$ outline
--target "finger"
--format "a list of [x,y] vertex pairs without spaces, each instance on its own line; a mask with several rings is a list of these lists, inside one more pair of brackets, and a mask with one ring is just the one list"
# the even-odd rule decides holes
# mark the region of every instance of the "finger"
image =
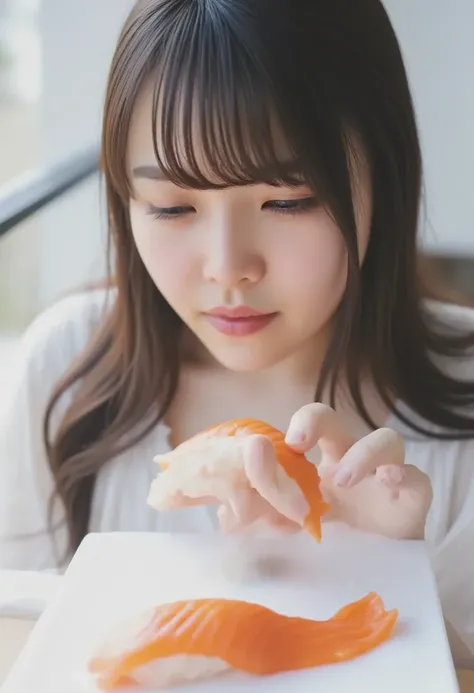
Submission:
[[267,521],[269,525],[283,532],[290,534],[301,532],[303,526],[293,521],[289,520],[281,515],[276,515],[273,517],[268,517]]
[[223,506],[226,509],[221,511],[223,517],[227,525],[233,525],[234,528],[247,526],[253,524],[265,515],[278,514],[268,502],[255,490],[251,488],[238,493],[228,496]]
[[294,414],[291,420],[285,440],[287,444],[305,452],[317,445],[324,454],[337,461],[348,451],[355,441],[345,430],[335,410],[323,403],[313,403],[304,406]]
[[392,465],[382,465],[376,469],[376,477],[379,482],[384,485],[394,489],[398,488],[404,481],[407,475],[407,470],[406,465]]
[[[433,498],[432,486],[428,476],[412,465],[406,465],[405,479],[398,486],[398,498],[396,502],[397,514],[397,521],[389,523],[392,537],[402,539],[424,539],[426,522]],[[388,513],[385,519],[390,520],[392,514]]]
[[240,521],[230,507],[226,505],[221,505],[218,509],[217,514],[219,523],[221,530],[225,533],[229,533],[233,532],[238,529],[240,525]]
[[191,497],[184,495],[180,490],[167,495],[161,495],[159,498],[154,496],[151,501],[152,507],[158,510],[162,511],[174,509],[200,506],[205,505],[214,505],[219,502],[216,498],[208,496],[196,497]]
[[400,494],[402,498],[408,498],[417,499],[417,504],[426,514],[431,505],[433,497],[433,492],[431,482],[427,475],[414,465],[405,465],[406,474],[402,482],[399,486],[400,490]]
[[284,517],[278,512],[255,491],[250,491],[251,497],[248,504],[247,511],[243,514],[236,515],[235,510],[229,506],[224,504],[220,506],[217,512],[220,528],[225,533],[233,533],[242,532],[255,527],[264,523],[285,532],[295,532],[301,529],[300,525]]
[[235,534],[239,532],[243,532],[254,529],[259,526],[266,525],[274,528],[286,533],[295,533],[301,531],[301,525],[285,518],[275,511],[265,513],[256,517],[251,520],[248,518],[244,521],[238,519],[228,506],[222,505],[218,511],[218,516],[220,528],[222,532]]
[[264,436],[253,436],[248,439],[245,450],[245,470],[250,484],[276,511],[288,519],[301,526],[309,511],[309,506],[296,482],[288,476],[276,461],[272,443]]
[[403,438],[394,430],[387,428],[382,428],[374,431],[368,435],[356,442],[342,458],[333,476],[333,481],[337,486],[346,488],[354,486],[367,476],[376,472],[377,468],[381,466],[400,466],[404,464],[405,455]]

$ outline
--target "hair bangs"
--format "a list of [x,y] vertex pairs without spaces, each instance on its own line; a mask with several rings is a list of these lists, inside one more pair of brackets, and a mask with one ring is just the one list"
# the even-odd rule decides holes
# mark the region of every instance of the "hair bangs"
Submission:
[[304,177],[301,158],[278,119],[278,112],[265,69],[255,56],[248,55],[228,27],[210,23],[200,26],[197,21],[192,28],[191,35],[168,46],[154,74],[154,92],[152,118],[154,149],[157,164],[167,179],[180,186],[198,189],[212,189],[261,183],[295,186],[301,184]]

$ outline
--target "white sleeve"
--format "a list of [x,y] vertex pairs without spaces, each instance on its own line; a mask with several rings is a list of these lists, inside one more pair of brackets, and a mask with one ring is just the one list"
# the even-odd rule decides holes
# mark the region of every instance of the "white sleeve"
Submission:
[[[406,462],[418,467],[430,477],[433,490],[433,501],[427,520],[425,534],[431,557],[451,648],[457,668],[474,669],[474,439],[462,440],[442,440],[417,434],[394,418],[393,424],[405,437]],[[474,312],[472,308],[429,301],[426,306],[436,319],[439,328],[465,332],[474,330]],[[461,381],[474,381],[474,352],[468,349],[464,354],[456,356],[431,356],[441,371]],[[443,432],[443,428],[427,421],[402,403],[401,405],[410,419],[433,431]],[[470,406],[464,412],[474,418],[474,408]]]
[[[451,520],[448,531],[434,550],[433,560],[441,601],[456,665],[461,668],[474,668],[474,440],[460,442],[453,442],[451,451],[455,456],[455,473],[452,478],[451,496],[453,500],[450,510]],[[445,459],[441,453],[436,461],[437,465],[450,464],[449,453]]]
[[[57,556],[61,557],[66,545],[66,531],[60,506],[56,505],[54,524],[61,526],[51,533],[48,523],[48,506],[54,487],[43,440],[43,421],[48,400],[57,381],[68,368],[72,360],[84,347],[90,334],[91,295],[86,301],[82,296],[65,298],[37,318],[23,336],[14,364],[15,370],[5,412],[0,419],[0,569],[44,570],[57,568]],[[67,394],[60,402],[61,412],[67,405]]]

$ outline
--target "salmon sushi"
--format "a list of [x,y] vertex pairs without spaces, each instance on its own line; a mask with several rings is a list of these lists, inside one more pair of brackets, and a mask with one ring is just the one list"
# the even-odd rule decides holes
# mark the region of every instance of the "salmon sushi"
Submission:
[[284,615],[258,604],[228,599],[203,599],[175,602],[158,606],[118,626],[89,661],[89,672],[93,675],[100,690],[110,691],[131,687],[142,687],[156,689],[219,676],[234,670],[258,677],[334,664],[356,658],[377,647],[391,636],[398,614],[396,610],[387,611],[380,597],[375,593],[371,593],[362,599],[347,605],[325,622]]
[[232,420],[213,426],[187,440],[168,453],[156,456],[155,460],[161,470],[151,485],[147,503],[156,510],[164,510],[173,506],[173,500],[182,497],[197,499],[213,497],[225,503],[240,491],[250,488],[250,483],[245,470],[245,447],[249,436],[259,435],[264,436],[272,443],[277,463],[275,482],[284,494],[303,494],[308,509],[302,525],[317,541],[321,541],[321,517],[328,512],[329,506],[324,500],[320,487],[320,479],[317,467],[308,460],[304,454],[294,450],[286,445],[284,433],[264,422],[251,418]]

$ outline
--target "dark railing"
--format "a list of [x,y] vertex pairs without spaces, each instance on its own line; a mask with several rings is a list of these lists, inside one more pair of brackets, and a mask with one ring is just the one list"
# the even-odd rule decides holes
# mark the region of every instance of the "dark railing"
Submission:
[[89,149],[50,166],[29,172],[10,183],[0,188],[0,238],[9,231],[57,198],[73,188],[98,171],[99,163],[99,152],[97,146]]

